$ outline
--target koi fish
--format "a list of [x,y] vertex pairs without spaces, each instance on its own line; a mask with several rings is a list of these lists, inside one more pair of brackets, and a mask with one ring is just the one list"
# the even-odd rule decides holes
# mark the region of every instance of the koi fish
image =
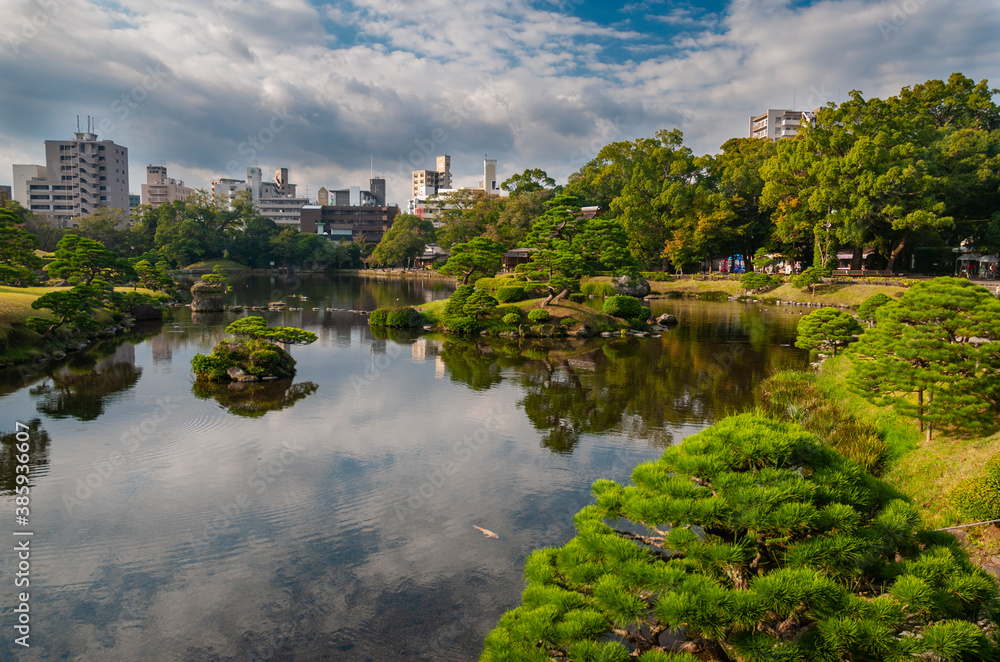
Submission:
[[492,538],[499,539],[499,535],[489,530],[476,525],[472,525],[477,529],[487,536]]

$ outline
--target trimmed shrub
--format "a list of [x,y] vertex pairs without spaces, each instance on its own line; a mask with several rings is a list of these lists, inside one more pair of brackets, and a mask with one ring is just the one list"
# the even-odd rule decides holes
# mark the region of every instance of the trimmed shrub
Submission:
[[494,308],[493,314],[497,317],[502,318],[510,314],[516,314],[520,320],[523,315],[523,311],[520,307],[511,305],[501,305]]
[[879,292],[869,297],[858,306],[858,317],[862,322],[866,322],[871,327],[875,321],[875,314],[878,309],[886,304],[892,302],[892,299],[884,293]]
[[560,325],[565,329],[572,327],[577,321],[571,317],[567,317],[560,320]]
[[387,327],[402,328],[411,328],[423,325],[423,319],[420,313],[411,307],[401,307],[389,310],[385,324]]
[[538,323],[543,323],[548,322],[551,316],[548,310],[542,308],[538,308],[530,311],[528,314],[528,318],[531,322]]
[[475,290],[472,285],[461,285],[452,294],[447,303],[445,309],[445,315],[449,317],[464,315],[464,307],[467,300]]
[[948,501],[963,517],[971,522],[996,519],[1000,518],[1000,453],[988,460],[983,475],[962,481],[952,489],[948,496]]
[[505,324],[515,326],[519,324],[521,320],[521,315],[514,313],[509,313],[503,316],[502,321]]
[[388,308],[379,308],[369,314],[369,326],[385,326],[387,322],[389,310]]
[[504,287],[501,287],[496,290],[495,296],[498,302],[504,303],[520,301],[525,298],[525,289],[521,286],[508,286]]
[[570,301],[577,303],[582,303],[586,301],[588,297],[582,293],[573,293],[569,295]]
[[587,282],[581,284],[581,294],[588,296],[597,296],[606,297],[613,296],[617,293],[614,287],[611,283],[597,282]]
[[461,334],[475,334],[479,332],[480,328],[479,322],[473,317],[464,315],[447,318],[444,323],[445,328],[451,332]]
[[637,298],[623,295],[615,295],[607,298],[603,304],[602,311],[604,314],[628,320],[641,317],[643,308],[642,304]]
[[491,291],[496,289],[498,278],[494,277],[484,277],[476,280],[475,283],[475,289],[480,290],[486,290]]
[[497,300],[484,290],[476,292],[469,296],[463,308],[465,315],[471,316],[477,319],[488,317],[497,306]]
[[749,292],[756,292],[760,293],[769,291],[781,283],[769,275],[750,272],[746,272],[740,278],[740,285],[743,290]]

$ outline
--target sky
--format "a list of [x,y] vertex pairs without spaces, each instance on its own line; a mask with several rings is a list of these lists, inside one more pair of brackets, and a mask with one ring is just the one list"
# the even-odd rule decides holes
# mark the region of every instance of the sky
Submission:
[[454,184],[474,187],[482,178],[484,155],[496,160],[499,181],[529,168],[541,168],[561,184],[608,143],[654,136],[658,130],[679,128],[696,154],[717,152],[726,139],[748,135],[748,117],[771,108],[810,109],[846,99],[852,90],[883,98],[909,86],[959,72],[1000,88],[1000,2],[996,0],[745,0],[693,3],[664,0],[517,0],[489,3],[473,0],[357,0],[329,2],[302,0],[0,0],[0,185],[13,183],[12,164],[44,164],[44,140],[67,140],[92,117],[99,139],[109,139],[129,149],[130,189],[139,194],[147,164],[168,166],[168,175],[198,189],[221,177],[244,178],[248,166],[290,168],[290,180],[313,199],[320,188],[366,187],[371,173],[387,177],[388,200],[405,206],[411,169],[433,169],[436,154],[450,154]]

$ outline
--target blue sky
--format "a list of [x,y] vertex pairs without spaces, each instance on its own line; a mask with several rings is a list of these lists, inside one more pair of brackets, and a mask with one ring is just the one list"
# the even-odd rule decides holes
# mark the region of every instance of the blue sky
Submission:
[[174,0],[166,4],[139,0],[0,0],[4,23],[0,28],[0,184],[11,184],[13,163],[42,163],[44,139],[69,139],[79,115],[96,117],[99,134],[129,148],[131,189],[138,194],[148,164],[166,164],[169,175],[201,189],[220,176],[243,176],[247,166],[288,167],[301,192],[368,184],[369,164],[388,178],[389,200],[406,204],[409,170],[432,167],[436,154],[450,153],[456,183],[475,186],[481,177],[483,152],[498,160],[499,178],[538,166],[562,182],[608,142],[653,136],[657,130],[679,128],[696,153],[713,152],[729,137],[746,135],[748,115],[772,108],[811,108],[844,99],[853,88],[883,98],[906,86],[958,72],[1000,85],[1000,17],[995,0],[947,3],[936,0],[733,0],[729,2],[538,0],[474,3],[451,0],[340,0]]

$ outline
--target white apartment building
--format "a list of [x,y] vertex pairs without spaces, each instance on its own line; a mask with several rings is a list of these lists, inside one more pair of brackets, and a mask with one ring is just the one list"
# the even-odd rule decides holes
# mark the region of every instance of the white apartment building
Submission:
[[30,210],[49,219],[60,228],[76,226],[75,220],[106,207],[129,211],[128,149],[109,140],[99,141],[96,133],[88,132],[76,132],[74,139],[67,141],[45,140],[46,166],[17,164],[13,165],[14,185],[14,199]]
[[141,200],[143,204],[149,205],[155,208],[161,205],[170,203],[176,200],[185,200],[195,194],[195,190],[185,186],[183,182],[167,177],[167,167],[147,165],[147,183],[141,186]]
[[768,109],[766,113],[749,117],[749,138],[763,138],[775,140],[794,137],[797,133],[803,121],[815,125],[817,111],[798,111],[779,109]]
[[231,207],[240,192],[245,191],[249,192],[261,215],[274,221],[280,225],[299,225],[302,205],[310,204],[308,198],[296,197],[296,185],[288,183],[288,168],[277,168],[274,181],[262,181],[262,169],[256,166],[247,167],[247,180],[241,180],[224,178],[211,182],[212,196],[226,200]]

